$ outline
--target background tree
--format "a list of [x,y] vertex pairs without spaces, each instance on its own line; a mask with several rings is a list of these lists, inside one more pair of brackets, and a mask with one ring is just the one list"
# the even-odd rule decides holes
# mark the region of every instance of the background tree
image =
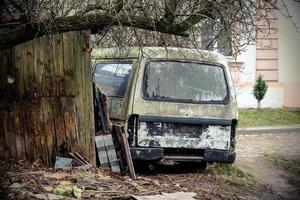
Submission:
[[[100,46],[109,44],[111,46],[128,44],[135,45],[166,45],[192,47],[196,48],[209,49],[215,45],[219,38],[222,41],[226,40],[226,45],[231,47],[229,54],[239,52],[240,48],[255,41],[255,34],[261,27],[257,25],[257,21],[263,19],[267,19],[268,10],[277,9],[278,1],[270,0],[263,0],[259,1],[251,0],[218,0],[214,1],[210,0],[2,0],[0,3],[0,50],[5,49],[40,36],[47,34],[90,29],[93,33],[98,34],[92,40]],[[270,25],[266,22],[265,26]],[[204,35],[208,37],[200,37]]]
[[256,82],[253,88],[253,94],[257,100],[257,111],[260,111],[261,103],[261,99],[262,101],[267,91],[268,87],[266,81],[264,80],[262,75],[259,75],[256,80]]

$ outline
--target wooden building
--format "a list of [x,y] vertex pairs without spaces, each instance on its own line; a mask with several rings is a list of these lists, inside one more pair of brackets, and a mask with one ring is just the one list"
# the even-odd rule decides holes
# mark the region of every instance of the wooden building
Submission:
[[95,161],[94,138],[94,115],[93,108],[92,75],[90,61],[90,53],[87,48],[89,44],[89,37],[88,32],[71,32],[67,33],[45,36],[36,39],[16,46],[11,49],[0,51],[0,145],[8,147],[12,156],[21,159],[33,160],[40,159],[49,166],[54,161],[56,155],[63,155],[74,148],[75,146],[79,146],[87,157],[92,160]]

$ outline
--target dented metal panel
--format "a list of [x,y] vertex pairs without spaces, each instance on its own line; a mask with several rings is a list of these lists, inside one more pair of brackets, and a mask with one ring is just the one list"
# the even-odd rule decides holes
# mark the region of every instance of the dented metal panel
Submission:
[[197,125],[181,124],[158,122],[140,122],[138,132],[138,137],[137,145],[143,147],[152,147],[175,148],[183,148],[204,149],[208,148],[211,149],[215,149],[226,150],[230,149],[230,136],[231,126],[205,125]]

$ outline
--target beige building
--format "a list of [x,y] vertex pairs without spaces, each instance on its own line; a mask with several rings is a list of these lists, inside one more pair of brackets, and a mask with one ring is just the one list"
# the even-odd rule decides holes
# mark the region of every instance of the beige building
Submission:
[[257,32],[256,36],[257,40],[255,45],[249,45],[244,50],[236,59],[229,58],[230,64],[236,87],[238,106],[246,108],[252,107],[256,107],[256,101],[252,93],[253,85],[258,74],[262,74],[264,78],[267,82],[269,87],[268,91],[262,102],[262,107],[287,107],[300,108],[300,4],[292,1],[286,1],[289,12],[290,18],[287,17],[278,11],[268,11],[268,19],[271,29],[266,24],[266,20],[257,20],[257,23],[261,29]]

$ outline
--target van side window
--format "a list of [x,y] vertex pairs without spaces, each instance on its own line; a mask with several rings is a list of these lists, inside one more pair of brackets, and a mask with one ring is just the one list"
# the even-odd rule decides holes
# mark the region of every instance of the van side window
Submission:
[[126,91],[129,76],[132,69],[132,62],[121,62],[115,61],[117,62],[103,63],[98,63],[95,68],[94,73],[94,82],[99,89],[108,96],[121,97],[123,97]]

